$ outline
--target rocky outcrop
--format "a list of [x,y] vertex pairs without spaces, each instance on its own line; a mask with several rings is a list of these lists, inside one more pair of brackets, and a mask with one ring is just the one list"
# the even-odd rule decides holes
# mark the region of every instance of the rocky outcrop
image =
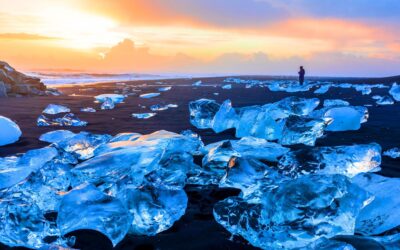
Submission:
[[28,76],[22,73],[17,71],[13,68],[6,62],[0,61],[0,97],[14,96],[18,96],[20,95],[24,96],[31,95],[47,95],[46,91],[46,87],[39,78]]

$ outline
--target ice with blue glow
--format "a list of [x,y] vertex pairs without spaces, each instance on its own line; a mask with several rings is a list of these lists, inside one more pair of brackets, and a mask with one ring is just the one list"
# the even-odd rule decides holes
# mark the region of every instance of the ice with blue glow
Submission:
[[297,81],[288,81],[277,80],[269,82],[267,86],[268,86],[269,90],[274,92],[279,91],[284,91],[289,93],[300,92],[305,92],[310,90],[314,85],[307,82],[306,82],[302,85]]
[[329,118],[319,119],[310,118],[308,117],[290,116],[286,121],[282,131],[282,135],[279,141],[282,145],[287,145],[302,144],[310,146],[314,146],[317,139],[323,136],[325,128],[333,121]]
[[189,103],[190,117],[190,121],[192,125],[198,128],[202,129],[211,128],[212,126],[212,122],[215,115],[219,110],[220,108],[220,104],[218,104],[215,100],[207,99],[198,99],[200,100],[193,101]]
[[95,113],[96,111],[94,108],[90,107],[84,107],[86,108],[81,108],[80,111],[83,112],[91,113]]
[[163,92],[165,92],[170,90],[173,88],[170,86],[166,87],[162,87],[158,89],[158,91]]
[[156,97],[160,95],[160,93],[144,93],[146,94],[141,94],[140,97],[141,98],[149,99],[150,98]]
[[385,95],[387,96],[381,96],[378,100],[377,98],[376,104],[381,105],[390,105],[394,104],[394,100],[389,96]]
[[70,112],[70,109],[67,107],[60,105],[53,104],[49,104],[42,112],[42,113],[47,114],[53,115],[61,113],[65,113]]
[[400,85],[398,85],[395,81],[391,87],[389,91],[389,92],[396,101],[400,101]]
[[87,132],[81,132],[71,137],[55,142],[55,147],[56,147],[68,153],[72,154],[81,160],[85,160],[90,158],[94,156],[94,152],[95,148],[99,146],[108,142],[112,137],[112,136],[105,134],[94,134]]
[[133,113],[131,114],[133,118],[142,119],[148,119],[155,116],[156,114],[157,113],[153,113],[149,112],[150,113]]
[[184,215],[187,205],[188,199],[184,190],[175,190],[161,189],[146,187],[132,187],[126,186],[121,190],[119,191],[117,197],[121,200],[125,201],[125,206],[127,207],[132,218],[130,225],[129,233],[136,235],[145,235],[152,236],[158,233],[166,230],[172,226],[174,222]]
[[306,149],[302,149],[295,151],[291,151],[287,153],[279,160],[278,167],[281,173],[285,175],[293,178],[308,174],[341,174],[349,177],[353,177],[360,173],[369,172],[375,172],[380,170],[381,158],[381,146],[375,143],[368,144],[364,144],[348,146],[322,147],[318,147]]
[[19,140],[19,139],[22,134],[22,133],[18,125],[14,122],[8,118],[0,115],[0,146],[11,144]]
[[384,152],[383,155],[386,156],[393,158],[393,159],[400,158],[400,148],[396,147],[392,148]]
[[217,203],[214,207],[214,216],[217,222],[233,234],[242,236],[254,246],[266,249],[294,249],[308,246],[316,243],[319,239],[329,238],[339,235],[352,235],[355,231],[356,219],[361,209],[366,205],[370,198],[367,192],[350,182],[348,178],[342,175],[307,175],[293,180],[285,180],[279,183],[275,188],[265,189],[260,194],[260,199],[249,202],[245,199],[237,197],[231,197]]
[[124,101],[125,97],[124,95],[116,94],[103,94],[94,97],[98,102],[103,103],[108,99],[111,99],[114,104],[122,103]]
[[364,235],[378,235],[400,226],[400,197],[397,195],[400,191],[400,178],[390,178],[370,173],[366,173],[364,174],[360,174],[354,177],[351,181],[355,184],[364,189],[373,196],[373,200],[363,209],[357,218],[356,229],[357,232]]
[[196,82],[191,85],[193,86],[197,86],[195,87],[200,86],[202,85],[202,81],[200,80],[198,81],[196,81]]
[[67,130],[54,130],[56,131],[51,131],[41,135],[39,139],[41,141],[47,142],[50,143],[55,143],[60,141],[65,140],[72,137],[76,135],[76,134],[71,131]]
[[235,110],[232,106],[232,104],[230,100],[226,100],[220,107],[218,111],[214,116],[211,122],[211,128],[217,133],[219,133],[225,130],[236,127],[239,119],[239,117]]
[[349,106],[350,104],[350,103],[344,100],[338,99],[327,99],[325,100],[324,101],[323,106],[326,107],[345,106]]
[[14,156],[10,157],[0,158],[0,169],[1,167],[0,176],[0,189],[8,188],[24,180],[33,172],[38,170],[45,164],[50,161],[58,155],[57,149],[50,147],[45,147],[47,148],[36,149],[28,151],[20,157],[16,157]]
[[60,116],[50,117],[44,115],[40,115],[37,120],[37,126],[71,126],[78,127],[85,126],[89,123],[88,122],[80,120],[75,114],[71,113],[66,113],[64,116],[64,114]]
[[227,85],[223,85],[222,88],[223,89],[232,89],[232,85],[230,84],[225,84]]
[[127,209],[124,205],[122,201],[114,197],[106,195],[95,187],[94,185],[83,184],[75,188],[63,196],[58,212],[57,221],[58,227],[63,236],[64,235],[76,230],[87,229],[99,231],[110,239],[114,246],[126,236],[132,221],[132,219]]
[[325,107],[319,110],[316,110],[310,114],[311,117],[318,118],[323,118],[321,119],[327,118],[332,120],[326,128],[326,131],[343,131],[356,130],[360,129],[362,123],[364,123],[368,120],[369,116],[368,109],[362,106],[349,106],[331,106]]
[[321,86],[316,90],[313,92],[316,94],[324,94],[328,92],[331,87],[331,85],[329,84],[325,84]]
[[163,105],[159,104],[155,104],[155,105],[150,106],[150,110],[154,112],[158,111],[162,111],[166,110],[170,108],[176,108],[179,106],[175,104],[169,104]]
[[101,109],[104,110],[110,110],[115,108],[115,104],[112,98],[106,97],[104,100],[104,102],[102,102]]

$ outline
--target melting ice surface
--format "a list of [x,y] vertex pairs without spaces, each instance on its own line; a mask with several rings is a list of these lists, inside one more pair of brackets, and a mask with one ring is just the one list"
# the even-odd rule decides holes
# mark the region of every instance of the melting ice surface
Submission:
[[67,107],[60,105],[53,104],[49,104],[42,112],[42,113],[47,114],[53,115],[61,113],[65,113],[70,112],[70,109]]
[[0,146],[2,146],[14,143],[14,142],[18,141],[22,133],[18,125],[14,122],[8,118],[3,116],[0,116]]
[[147,93],[145,94],[141,94],[140,97],[143,98],[147,98],[145,99],[156,97],[160,95],[160,93]]
[[133,112],[132,117],[139,119],[148,119],[155,116],[157,114],[155,113],[134,113]]

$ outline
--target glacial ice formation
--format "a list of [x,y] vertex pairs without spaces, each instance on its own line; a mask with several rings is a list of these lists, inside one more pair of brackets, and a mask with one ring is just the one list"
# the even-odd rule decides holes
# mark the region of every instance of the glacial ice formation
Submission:
[[389,96],[385,95],[387,96],[383,96],[378,99],[377,98],[376,104],[381,105],[390,105],[394,104],[394,100]]
[[49,104],[42,112],[42,113],[47,114],[53,115],[61,113],[65,113],[70,112],[70,109],[67,107],[60,105],[53,104]]
[[393,83],[393,84],[390,90],[389,91],[390,94],[392,95],[393,99],[399,102],[400,100],[400,85],[396,84],[398,83]]
[[51,131],[41,135],[39,139],[41,141],[47,142],[50,143],[55,143],[60,141],[65,140],[72,137],[76,135],[76,134],[68,130],[54,130],[56,131]]
[[326,126],[326,131],[343,131],[356,130],[360,129],[362,123],[365,123],[368,119],[369,115],[367,107],[357,106],[329,106],[321,109],[320,110],[316,110],[310,114],[311,117],[323,119],[325,118],[331,119],[331,122]]
[[218,111],[220,107],[220,106],[216,101],[208,99],[198,99],[200,100],[193,101],[189,103],[190,115],[190,121],[192,125],[198,128],[202,129],[211,128],[212,124],[212,120],[214,116]]
[[19,139],[22,134],[22,133],[18,125],[14,122],[8,118],[0,115],[0,146],[2,146],[14,143],[19,140]]
[[354,234],[356,218],[366,202],[370,198],[365,191],[350,182],[348,178],[342,175],[308,175],[292,180],[281,181],[276,188],[266,189],[257,202],[249,202],[245,199],[237,197],[231,197],[217,203],[214,207],[214,216],[217,222],[233,234],[241,235],[253,245],[265,249],[294,249],[308,246],[323,238],[330,238],[336,235],[343,235]]
[[307,149],[302,149],[295,151],[291,151],[285,154],[280,160],[278,164],[278,167],[283,174],[291,177],[298,177],[302,175],[315,173],[320,174],[341,174],[349,177],[353,177],[360,173],[369,172],[375,172],[380,170],[381,158],[381,147],[375,143],[347,146],[323,147],[318,147]]
[[378,235],[397,227],[400,226],[400,197],[393,194],[399,194],[400,190],[400,178],[390,178],[370,173],[364,173],[356,176],[351,180],[352,182],[365,190],[373,197],[372,201],[363,209],[357,218],[356,227],[357,232],[364,235]]
[[84,184],[75,188],[63,196],[58,212],[57,223],[62,235],[64,235],[73,231],[83,229],[89,229],[98,231],[104,234],[110,239],[114,246],[125,237],[129,229],[132,219],[127,209],[119,199],[106,195],[102,192],[92,185]]

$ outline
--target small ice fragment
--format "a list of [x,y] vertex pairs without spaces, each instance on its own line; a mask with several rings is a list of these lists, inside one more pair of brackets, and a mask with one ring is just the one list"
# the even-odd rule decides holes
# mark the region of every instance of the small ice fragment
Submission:
[[156,97],[160,95],[160,93],[144,93],[146,94],[142,94],[141,93],[140,98],[147,98],[145,99]]
[[349,106],[350,104],[349,102],[339,99],[327,99],[325,100],[324,101],[323,106],[326,107],[343,106]]
[[150,106],[150,110],[155,112],[156,111],[162,111],[166,110],[170,108],[176,108],[179,106],[175,104],[160,105],[162,104],[157,104],[155,105]]
[[86,108],[81,108],[81,112],[86,112],[93,113],[97,111],[93,108],[91,107],[84,107]]
[[0,115],[0,146],[11,144],[19,140],[19,139],[22,134],[22,133],[18,125],[14,122],[8,118]]
[[63,116],[51,118],[44,115],[40,115],[37,120],[37,126],[85,126],[89,123],[81,120],[72,113],[68,113],[64,115]]
[[218,96],[219,94],[220,93],[217,92],[213,93],[213,95]]
[[232,89],[232,85],[230,84],[225,84],[227,85],[223,85],[222,88],[223,89]]
[[64,106],[60,105],[53,104],[49,104],[42,112],[42,113],[47,114],[56,115],[54,114],[65,113],[70,112],[70,109]]
[[393,84],[390,90],[389,91],[389,92],[393,97],[396,101],[400,101],[400,84],[399,86],[396,82],[394,83]]
[[50,143],[54,143],[71,138],[76,135],[76,134],[68,130],[54,130],[56,131],[51,131],[41,135],[39,139],[41,141],[47,142]]
[[200,80],[192,84],[192,86],[201,86],[202,85],[202,81]]
[[108,97],[107,96],[101,106],[102,111],[103,110],[109,110],[114,109],[115,105],[112,99]]
[[113,102],[113,103],[118,104],[124,101],[125,97],[124,95],[116,94],[104,94],[93,97],[99,102],[101,103],[105,102],[109,97]]
[[134,113],[133,112],[132,117],[139,119],[148,119],[155,116],[157,114],[155,113]]
[[390,105],[394,104],[394,100],[389,96],[383,96],[375,102],[379,105]]
[[394,148],[392,148],[384,152],[383,155],[393,158],[393,159],[400,158],[400,148],[396,147]]
[[170,86],[168,87],[163,87],[158,89],[158,91],[163,92],[165,92],[170,90],[173,88]]

